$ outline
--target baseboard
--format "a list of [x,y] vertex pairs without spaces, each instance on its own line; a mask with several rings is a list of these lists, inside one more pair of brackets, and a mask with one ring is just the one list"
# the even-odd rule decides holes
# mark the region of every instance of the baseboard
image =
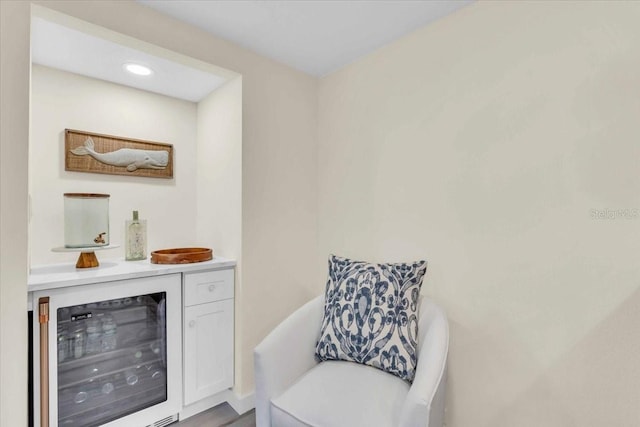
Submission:
[[183,420],[199,413],[207,410],[224,402],[229,400],[234,394],[230,390],[226,390],[213,396],[208,397],[199,401],[184,407],[182,409],[179,414],[180,416],[180,420]]
[[218,405],[226,401],[239,415],[241,415],[249,411],[255,407],[255,397],[253,392],[243,396],[239,396],[231,390],[225,390],[225,391],[201,400],[183,408],[180,412],[180,420],[183,420]]
[[235,392],[231,392],[228,397],[227,401],[230,406],[240,415],[241,415],[251,410],[255,407],[255,396],[254,392],[249,393],[242,396],[238,396]]

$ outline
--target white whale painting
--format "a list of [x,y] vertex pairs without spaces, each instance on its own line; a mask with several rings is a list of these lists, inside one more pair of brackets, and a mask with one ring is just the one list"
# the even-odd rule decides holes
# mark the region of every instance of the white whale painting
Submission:
[[83,146],[70,150],[74,155],[81,156],[88,155],[100,162],[111,166],[126,167],[127,172],[133,172],[139,169],[152,169],[161,170],[167,167],[169,159],[169,152],[162,150],[147,150],[126,148],[122,148],[111,152],[101,153],[95,151],[95,145],[92,138],[88,137],[85,141]]

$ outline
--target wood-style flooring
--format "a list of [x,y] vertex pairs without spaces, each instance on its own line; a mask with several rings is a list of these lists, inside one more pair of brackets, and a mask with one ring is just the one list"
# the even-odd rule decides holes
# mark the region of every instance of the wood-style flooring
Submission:
[[223,403],[206,411],[170,426],[185,427],[256,427],[255,416],[255,411],[252,410],[242,415],[238,415],[230,405]]

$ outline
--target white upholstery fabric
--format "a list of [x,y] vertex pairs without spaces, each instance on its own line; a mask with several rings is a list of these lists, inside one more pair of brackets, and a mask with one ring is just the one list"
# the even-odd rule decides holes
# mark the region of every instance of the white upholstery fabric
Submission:
[[315,359],[315,346],[319,335],[324,301],[322,297],[318,297],[304,305],[293,313],[272,331],[254,350],[255,378],[256,421],[258,426],[271,426],[270,402],[272,398],[280,395],[303,374],[318,363]]
[[[443,310],[430,300],[423,297],[420,307],[419,316],[419,346],[417,372],[401,413],[400,426],[419,426],[440,427],[444,425],[444,419],[446,383],[446,371],[449,337],[447,318]],[[428,423],[423,422],[428,418]]]
[[327,361],[319,364],[306,373],[281,395],[272,400],[272,425],[278,426],[371,427],[393,427],[399,425],[400,411],[409,390],[409,383],[393,375],[380,370],[352,362],[340,361]]
[[[348,362],[323,362],[318,365],[314,358],[315,343],[319,335],[322,317],[323,297],[317,297],[299,309],[286,319],[257,346],[254,353],[256,388],[256,419],[258,427],[288,427],[297,426],[330,427],[353,426],[442,427],[444,422],[444,400],[449,333],[447,320],[443,310],[429,299],[422,296],[419,311],[418,365],[412,385],[375,368]],[[358,417],[368,412],[375,413],[375,424],[361,424]],[[408,388],[402,398],[396,382],[387,384],[379,375],[388,376]],[[327,411],[326,404],[334,402],[332,413],[320,414],[321,410]],[[337,396],[343,389],[344,393],[339,400]],[[354,377],[359,379],[351,386]]]

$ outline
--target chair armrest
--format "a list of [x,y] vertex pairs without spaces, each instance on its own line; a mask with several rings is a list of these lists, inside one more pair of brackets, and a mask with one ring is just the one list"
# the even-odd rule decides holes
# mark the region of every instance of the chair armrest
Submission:
[[418,354],[418,362],[414,379],[401,412],[400,426],[405,427],[411,426],[442,427],[444,423],[444,402],[446,382],[446,374],[449,337],[448,323],[444,311],[425,297],[420,308],[419,333],[422,338]]
[[325,296],[321,295],[308,302],[297,310],[278,325],[254,350],[256,422],[258,427],[267,427],[271,426],[270,403],[271,399],[279,395],[292,385],[299,377],[318,363],[315,359],[315,346],[320,333]]

